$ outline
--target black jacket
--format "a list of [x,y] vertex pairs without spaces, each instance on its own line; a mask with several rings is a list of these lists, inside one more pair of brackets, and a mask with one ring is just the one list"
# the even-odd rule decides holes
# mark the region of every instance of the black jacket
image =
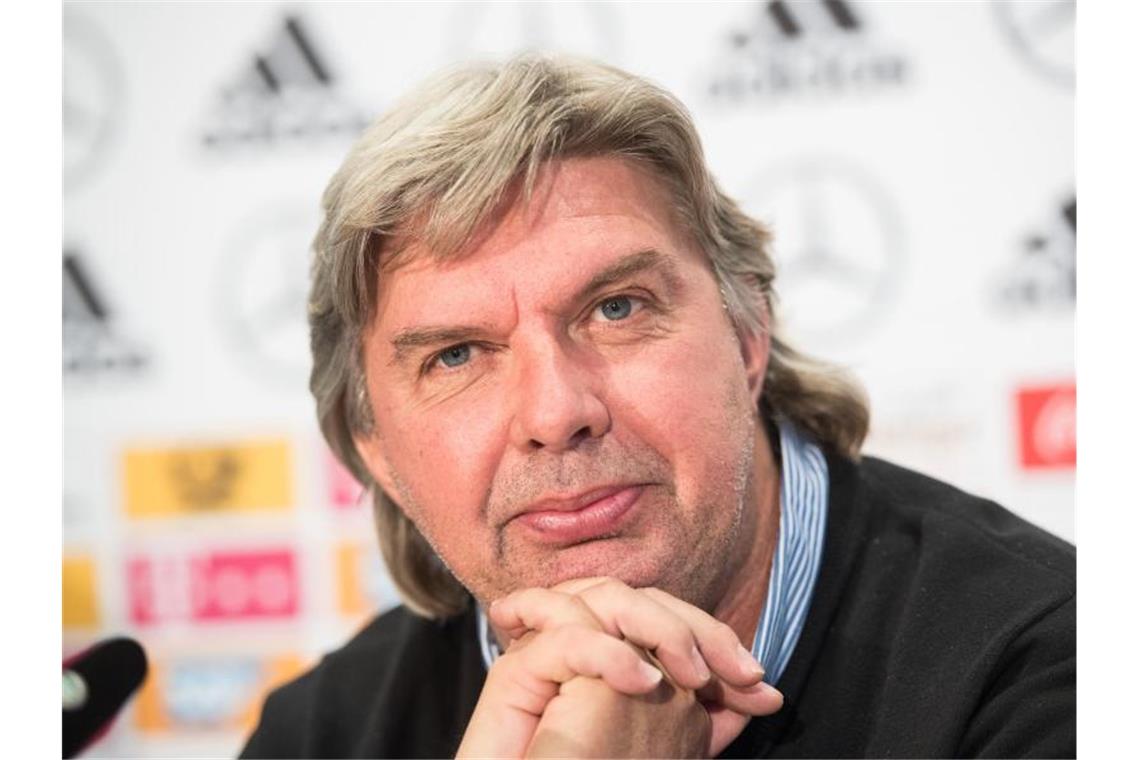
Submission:
[[[1076,756],[1075,548],[993,504],[921,475],[869,457],[858,464],[829,455],[829,509],[822,566],[801,638],[779,683],[786,705],[777,715],[754,719],[722,757],[853,757]],[[426,621],[400,607],[379,617],[308,673],[271,693],[242,757],[453,757],[485,678],[472,609],[444,622]]]

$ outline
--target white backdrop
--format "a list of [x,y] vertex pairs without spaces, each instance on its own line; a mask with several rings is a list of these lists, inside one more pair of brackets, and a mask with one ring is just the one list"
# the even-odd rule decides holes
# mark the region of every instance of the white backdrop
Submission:
[[1075,215],[1072,2],[970,3],[763,0],[743,3],[185,4],[67,4],[64,16],[64,629],[65,655],[118,631],[139,637],[152,657],[152,674],[142,693],[92,755],[235,755],[266,689],[343,640],[371,613],[396,601],[380,566],[367,509],[324,450],[306,388],[305,271],[322,189],[360,128],[421,77],[453,61],[538,47],[591,54],[663,84],[691,107],[721,185],[773,227],[786,322],[800,346],[853,368],[873,398],[870,452],[957,483],[1073,540]]

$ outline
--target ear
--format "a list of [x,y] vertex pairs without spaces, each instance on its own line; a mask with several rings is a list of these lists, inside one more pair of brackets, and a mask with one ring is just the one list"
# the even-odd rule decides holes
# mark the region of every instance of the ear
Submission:
[[754,406],[758,407],[768,364],[770,345],[769,315],[766,307],[762,307],[759,327],[752,329],[738,328],[737,335],[748,383],[748,387]]

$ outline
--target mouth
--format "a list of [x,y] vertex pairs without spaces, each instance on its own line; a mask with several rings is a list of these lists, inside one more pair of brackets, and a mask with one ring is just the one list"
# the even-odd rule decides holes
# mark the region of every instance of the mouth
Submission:
[[536,542],[553,546],[568,546],[596,539],[613,537],[631,520],[640,497],[647,486],[643,484],[609,486],[569,498],[547,499],[533,504],[512,520]]

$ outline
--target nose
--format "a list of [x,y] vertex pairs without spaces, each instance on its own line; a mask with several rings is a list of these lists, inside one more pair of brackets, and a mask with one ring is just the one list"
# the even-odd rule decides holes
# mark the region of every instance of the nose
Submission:
[[516,363],[513,391],[515,406],[510,432],[512,443],[519,448],[530,452],[541,450],[556,453],[572,449],[591,439],[600,437],[610,430],[611,420],[608,409],[596,389],[602,378],[582,359],[551,336],[518,347],[514,350]]

